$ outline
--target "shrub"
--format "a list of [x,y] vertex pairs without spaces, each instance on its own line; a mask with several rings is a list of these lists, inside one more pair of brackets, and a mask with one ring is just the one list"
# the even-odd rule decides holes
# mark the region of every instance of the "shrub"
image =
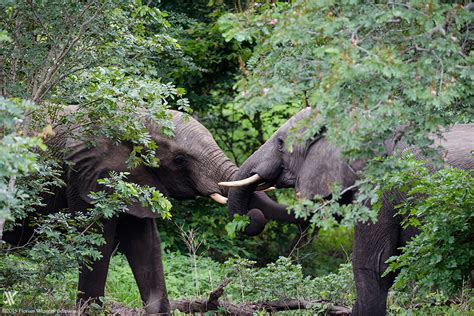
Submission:
[[421,232],[403,247],[401,255],[390,258],[387,273],[391,271],[398,271],[399,273],[395,280],[394,289],[412,292],[412,296],[425,297],[437,290],[446,295],[452,295],[458,291],[469,278],[474,266],[474,213],[474,179],[471,172],[452,168],[446,168],[432,173],[418,161],[410,160],[412,166],[392,178],[391,185],[396,183],[405,187],[409,184],[408,202],[399,206],[399,213],[404,216],[404,226],[414,226]]

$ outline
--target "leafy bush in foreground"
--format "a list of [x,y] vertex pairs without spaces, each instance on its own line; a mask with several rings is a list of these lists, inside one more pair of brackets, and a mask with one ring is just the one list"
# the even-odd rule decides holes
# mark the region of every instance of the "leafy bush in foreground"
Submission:
[[[222,299],[237,303],[286,298],[309,299],[326,299],[335,303],[351,306],[355,298],[351,264],[347,263],[340,266],[338,272],[315,278],[303,275],[301,266],[293,263],[290,259],[283,257],[263,268],[256,267],[254,262],[244,259],[231,259],[223,265],[209,258],[198,256],[194,257],[178,253],[165,253],[163,258],[168,291],[171,299],[198,297],[207,297],[210,292],[216,288],[224,278],[231,278],[232,282],[225,288],[225,293]],[[125,311],[136,311],[142,308],[140,296],[130,268],[124,256],[119,254],[112,258],[106,289],[103,308],[95,306],[95,312],[107,312],[114,306],[119,306]],[[411,292],[391,292],[389,298],[389,314],[423,315],[427,314],[463,314],[470,310],[473,296],[472,290],[465,289],[449,306],[445,296],[435,292],[428,294],[423,303],[411,304],[407,299],[412,298]],[[41,282],[49,281],[48,287],[53,290],[41,293],[34,297],[20,289],[16,297],[15,305],[9,308],[54,310],[61,309],[74,309],[77,275],[77,271],[73,269],[64,272],[62,279],[46,279]],[[23,265],[20,258],[11,257],[8,265]],[[322,306],[314,306],[310,313],[318,313]],[[285,314],[301,314],[301,312],[293,311]]]
[[405,216],[404,225],[416,227],[421,232],[403,247],[401,255],[390,258],[387,272],[398,271],[399,273],[395,280],[394,289],[403,291],[422,298],[427,296],[430,301],[430,294],[435,290],[439,290],[441,295],[447,297],[456,293],[471,276],[471,272],[474,268],[474,204],[474,179],[471,172],[452,168],[441,169],[435,173],[430,173],[428,169],[412,159],[408,159],[408,168],[393,177],[388,185],[398,185],[404,187],[409,187],[407,203],[400,206],[400,213]]

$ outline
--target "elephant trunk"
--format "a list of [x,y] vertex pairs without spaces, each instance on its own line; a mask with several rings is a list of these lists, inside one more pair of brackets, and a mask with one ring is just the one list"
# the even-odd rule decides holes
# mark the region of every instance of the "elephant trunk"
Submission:
[[[245,234],[252,236],[260,234],[265,227],[267,220],[275,220],[279,222],[286,223],[306,224],[306,220],[298,219],[293,215],[289,214],[285,206],[275,202],[262,192],[255,192],[259,182],[255,182],[251,184],[239,187],[229,188],[228,197],[228,209],[231,220],[235,214],[244,215],[248,215],[251,220],[249,224],[244,231]],[[262,147],[248,159],[235,174],[234,180],[238,180],[248,178],[256,174],[255,170],[259,169],[256,162],[256,158],[261,155]]]
[[[218,168],[220,174],[218,178],[219,182],[226,181],[231,181],[235,179],[239,169],[233,162],[228,159]],[[228,196],[229,190],[229,188],[224,186],[220,186],[222,194],[225,196]]]
[[[247,215],[250,217],[251,221],[244,231],[245,234],[252,236],[260,234],[263,230],[266,224],[266,219],[263,213],[258,208],[249,210],[250,202],[253,196],[260,198],[262,194],[266,196],[264,193],[254,192],[257,186],[257,183],[253,183],[245,186],[234,188],[229,188],[228,195],[228,209],[230,218],[233,219],[235,214],[243,215]],[[248,164],[244,164],[235,175],[233,180],[238,180],[252,176],[250,173],[251,168]]]
[[209,168],[210,172],[209,177],[213,179],[212,184],[217,186],[216,191],[224,196],[228,196],[229,191],[227,187],[218,185],[218,183],[228,181],[232,181],[235,177],[238,171],[238,167],[224,154],[220,148],[216,144],[216,148],[211,153],[207,154],[206,164]]

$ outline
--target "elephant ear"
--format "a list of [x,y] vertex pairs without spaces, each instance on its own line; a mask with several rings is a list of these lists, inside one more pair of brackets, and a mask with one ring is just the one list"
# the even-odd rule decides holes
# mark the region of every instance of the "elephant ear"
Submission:
[[351,186],[356,181],[356,175],[353,169],[342,158],[340,150],[335,146],[328,143],[324,137],[316,142],[307,150],[304,161],[297,176],[296,191],[301,193],[305,197],[312,198],[316,195],[323,197],[329,196],[332,192],[333,185],[337,183],[344,188]]
[[[67,173],[67,180],[68,200],[73,199],[70,203],[70,208],[79,208],[73,204],[84,205],[84,202],[90,205],[92,201],[90,197],[90,192],[96,192],[101,190],[110,191],[98,183],[97,180],[108,177],[111,171],[122,172],[131,172],[127,167],[126,161],[130,153],[130,149],[123,145],[115,145],[110,141],[102,138],[94,140],[95,144],[91,145],[79,139],[73,138],[69,138],[66,142],[66,154],[65,158],[68,164]],[[133,203],[129,208],[129,214],[142,218],[155,218],[160,215],[154,213],[148,208],[143,207],[137,203]],[[133,170],[129,180],[133,182],[133,174],[147,172],[144,167],[143,170]]]

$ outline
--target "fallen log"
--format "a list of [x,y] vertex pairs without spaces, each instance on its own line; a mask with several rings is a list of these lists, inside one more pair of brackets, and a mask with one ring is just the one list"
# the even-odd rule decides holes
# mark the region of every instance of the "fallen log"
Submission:
[[259,302],[254,304],[250,304],[254,311],[263,311],[272,312],[303,309],[308,309],[317,305],[326,305],[325,315],[351,315],[351,309],[345,306],[339,305],[334,305],[330,302],[326,300],[310,300],[288,299],[284,299],[280,300],[268,301]]
[[171,301],[171,309],[186,313],[203,313],[211,311],[216,311],[223,314],[241,316],[253,315],[258,311],[265,311],[270,313],[280,311],[308,309],[317,305],[322,305],[326,308],[325,315],[350,315],[352,311],[348,307],[340,305],[334,305],[330,302],[326,300],[309,300],[287,299],[268,301],[263,301],[252,303],[247,303],[235,304],[223,301],[220,303],[219,298],[224,294],[224,288],[232,281],[225,279],[219,286],[219,287],[210,294],[208,299],[195,299],[177,300]]

